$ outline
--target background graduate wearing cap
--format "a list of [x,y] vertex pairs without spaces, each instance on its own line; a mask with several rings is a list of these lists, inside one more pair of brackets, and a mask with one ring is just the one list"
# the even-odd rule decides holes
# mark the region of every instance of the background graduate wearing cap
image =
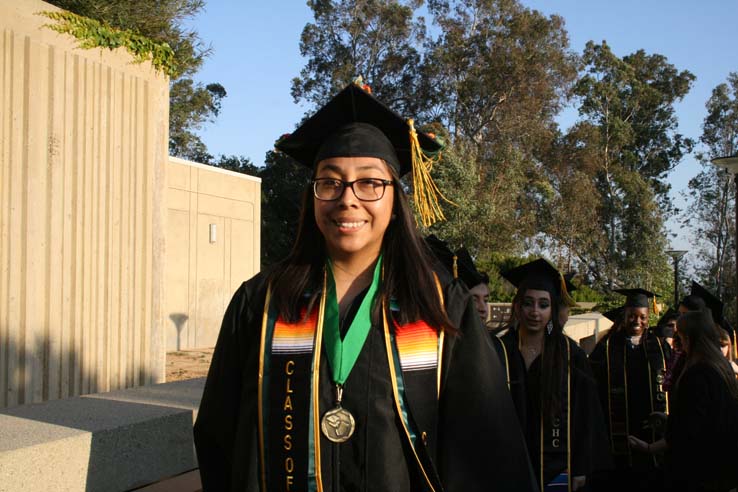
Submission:
[[669,346],[658,338],[649,328],[649,311],[655,300],[655,294],[644,289],[616,289],[616,291],[626,296],[621,324],[616,324],[596,345],[589,358],[597,381],[600,398],[607,424],[611,447],[616,467],[614,472],[596,480],[598,489],[613,490],[638,490],[648,485],[650,479],[660,483],[657,468],[659,464],[654,457],[632,452],[627,437],[632,434],[640,439],[652,441],[661,437],[662,433],[649,423],[649,416],[654,412],[667,412],[667,397],[662,385],[667,362],[670,354]]
[[683,347],[685,364],[683,371],[676,380],[664,438],[654,442],[630,437],[631,447],[647,456],[657,454],[666,454],[665,483],[667,490],[675,492],[728,492],[738,487],[738,467],[734,466],[738,451],[738,384],[727,361],[717,348],[712,319],[707,310],[684,312],[677,321],[677,335]]
[[489,278],[487,274],[479,271],[476,267],[470,254],[466,248],[462,247],[455,252],[457,273],[459,279],[463,281],[468,288],[476,309],[485,328],[489,315],[489,308],[488,303],[490,291],[489,290]]
[[498,348],[508,370],[510,389],[521,424],[524,428],[531,460],[542,490],[584,490],[588,478],[595,470],[608,469],[611,465],[604,420],[599,403],[596,386],[585,352],[575,342],[564,334],[558,311],[560,304],[574,305],[565,288],[565,280],[559,272],[545,260],[539,259],[501,273],[518,289],[513,300],[514,327],[498,339]]
[[[690,294],[703,299],[707,308],[710,310],[715,324],[727,332],[731,340],[733,347],[735,347],[735,331],[724,315],[724,302],[707,289],[695,281],[692,281]],[[737,355],[734,351],[733,356]]]
[[[434,276],[431,258],[416,229],[399,177],[412,169],[416,202],[432,221],[433,188],[423,150],[438,151],[439,145],[352,83],[276,147],[314,170],[313,182],[306,194],[292,254],[270,271],[259,274],[239,287],[225,313],[194,430],[201,477],[205,491],[282,490],[324,491],[365,490],[419,491],[536,490],[524,441],[496,354],[469,298],[450,297]],[[456,323],[450,320],[444,306],[459,314]]]

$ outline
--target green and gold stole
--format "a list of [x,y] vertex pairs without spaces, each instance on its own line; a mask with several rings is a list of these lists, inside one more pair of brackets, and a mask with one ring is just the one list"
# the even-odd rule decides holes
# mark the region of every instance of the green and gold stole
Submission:
[[[332,310],[327,304],[335,302],[335,289],[331,300],[330,266],[324,274],[322,294],[316,307],[309,314],[304,308],[300,320],[294,323],[286,323],[271,304],[271,288],[267,290],[263,315],[260,350],[258,396],[258,439],[261,490],[304,490],[322,492],[323,486],[321,460],[321,444],[319,390],[321,351],[315,347],[324,347],[324,339],[329,338],[326,318]],[[388,311],[383,303],[383,330],[394,394],[395,408],[402,421],[405,435],[421,472],[430,490],[436,490],[439,482],[428,451],[435,448],[437,416],[437,401],[440,389],[441,356],[443,348],[443,335],[422,320],[402,325],[392,320],[394,330],[389,330]],[[371,323],[369,309],[360,309],[356,316],[360,323]],[[328,358],[331,371],[343,364],[334,351]],[[374,283],[378,283],[381,257],[375,270]],[[373,301],[375,287],[367,295],[369,307]],[[416,447],[418,436],[423,444],[423,453]],[[354,344],[364,344],[365,336]],[[393,302],[389,309],[396,310]]]

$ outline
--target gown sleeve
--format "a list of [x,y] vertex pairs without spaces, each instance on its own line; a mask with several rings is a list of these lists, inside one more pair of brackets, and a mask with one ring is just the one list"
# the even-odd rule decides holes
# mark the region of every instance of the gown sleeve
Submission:
[[194,437],[203,491],[258,490],[258,475],[256,445],[256,410],[258,379],[258,356],[260,321],[264,295],[261,274],[240,285],[233,296],[224,315],[194,427]]
[[438,471],[445,489],[449,491],[515,490],[522,492],[537,490],[524,439],[506,383],[503,368],[490,338],[470,300],[469,292],[453,292],[460,287],[451,284],[446,296],[448,309],[460,333],[454,337],[447,337],[444,349],[442,384],[439,405],[439,426]]
[[605,420],[600,403],[596,381],[585,352],[572,342],[572,383],[573,387],[572,418],[572,476],[590,476],[595,472],[612,469],[613,464]]
[[608,369],[607,367],[605,338],[603,338],[595,347],[588,359],[596,387],[596,393],[600,407],[604,422],[605,435],[609,443],[609,421]]

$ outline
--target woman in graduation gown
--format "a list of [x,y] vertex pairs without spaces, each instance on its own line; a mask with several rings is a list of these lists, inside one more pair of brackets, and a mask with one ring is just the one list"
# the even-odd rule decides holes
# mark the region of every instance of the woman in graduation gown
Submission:
[[518,289],[513,302],[514,327],[498,339],[500,353],[508,368],[510,390],[525,434],[532,464],[542,490],[586,490],[587,478],[595,471],[609,468],[611,463],[603,416],[600,407],[595,383],[586,354],[575,342],[564,334],[558,311],[560,303],[575,304],[568,295],[564,279],[559,272],[543,258],[502,273]]
[[738,386],[729,363],[720,351],[716,338],[712,317],[706,312],[693,311],[682,314],[677,322],[677,328],[685,356],[685,364],[672,390],[671,406],[667,421],[665,438],[652,443],[648,443],[634,436],[629,437],[631,448],[646,453],[666,455],[666,466],[667,490],[678,492],[725,492],[738,488],[738,469],[735,465],[735,459],[738,454]]
[[[498,360],[466,291],[442,284],[432,272],[430,253],[417,232],[400,177],[413,168],[416,192],[432,191],[426,153],[441,148],[432,137],[414,131],[412,120],[405,121],[356,84],[351,84],[290,135],[277,142],[277,148],[314,170],[313,179],[304,201],[293,252],[272,270],[259,274],[239,287],[225,313],[194,430],[201,477],[205,491],[419,491],[536,490],[524,441]],[[438,209],[431,193],[412,197],[421,210]]]

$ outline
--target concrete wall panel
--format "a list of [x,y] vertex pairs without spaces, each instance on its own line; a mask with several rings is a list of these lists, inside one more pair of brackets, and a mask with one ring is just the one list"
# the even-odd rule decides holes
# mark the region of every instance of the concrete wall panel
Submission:
[[[167,226],[167,286],[165,316],[169,321],[165,325],[167,350],[182,350],[191,348],[212,347],[216,342],[223,314],[234,291],[240,284],[258,272],[260,267],[260,179],[170,157],[167,202],[169,218]],[[211,238],[211,224],[215,229]]]
[[163,315],[165,180],[168,140],[168,80],[147,64],[134,64],[124,50],[83,50],[76,48],[76,40],[43,27],[49,20],[36,13],[59,9],[38,0],[0,1],[0,408],[9,406],[163,381],[165,348],[161,319]]

